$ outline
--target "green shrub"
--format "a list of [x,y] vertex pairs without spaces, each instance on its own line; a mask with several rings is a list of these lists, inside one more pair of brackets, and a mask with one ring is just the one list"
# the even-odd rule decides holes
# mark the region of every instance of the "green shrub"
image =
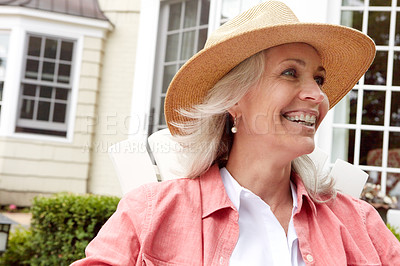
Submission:
[[[96,235],[101,227],[116,209],[119,199],[118,197],[89,195],[79,195],[62,193],[57,194],[52,197],[38,197],[34,199],[31,210],[32,214],[31,229],[31,235],[27,234],[27,238],[29,243],[26,248],[26,253],[31,254],[28,265],[67,265],[76,260],[84,257],[84,250],[87,245]],[[27,259],[21,255],[21,260],[20,265],[24,265]],[[10,263],[9,265],[18,265]],[[8,249],[5,254],[9,252]]]
[[0,265],[11,265],[15,266],[24,265],[29,265],[29,261],[33,254],[33,248],[29,245],[31,245],[31,231],[20,227],[11,233],[9,237],[7,251],[0,258]]
[[387,225],[387,226],[392,233],[394,234],[396,238],[400,241],[400,231],[398,227],[393,227],[392,225],[388,224]]

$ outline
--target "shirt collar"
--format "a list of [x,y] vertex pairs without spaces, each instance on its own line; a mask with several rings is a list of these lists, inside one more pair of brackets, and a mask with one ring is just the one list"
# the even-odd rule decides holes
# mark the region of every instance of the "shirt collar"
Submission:
[[[226,168],[221,168],[220,170],[221,178],[226,190],[227,195],[231,200],[237,211],[239,212],[240,205],[243,199],[245,201],[247,200],[242,195],[247,192],[251,193],[255,197],[259,197],[247,189],[243,187],[234,179]],[[287,239],[290,250],[292,250],[293,244],[298,238],[293,222],[293,215],[296,213],[298,204],[297,201],[298,199],[297,194],[296,187],[292,180],[290,180],[290,185],[292,197],[293,206],[291,218],[289,223],[287,235]],[[268,204],[265,205],[269,208]]]
[[235,207],[229,198],[225,190],[224,184],[223,184],[218,166],[219,165],[213,165],[208,171],[201,176],[199,178],[201,192],[202,208],[202,219],[217,211],[226,208],[230,208],[235,209]]
[[221,178],[225,188],[228,196],[231,200],[233,204],[237,211],[239,210],[240,206],[240,196],[243,189],[243,188],[231,175],[225,167],[220,169]]
[[[204,218],[217,211],[226,208],[230,208],[238,210],[236,206],[230,199],[226,192],[224,184],[222,180],[218,165],[213,165],[209,170],[202,175],[199,179],[201,191],[202,203],[202,217]],[[305,199],[308,204],[316,215],[316,207],[313,201],[309,196],[302,181],[300,177],[296,172],[292,172],[291,179],[292,181],[292,196],[297,194],[297,201],[293,200],[293,204],[296,204],[297,209],[294,214],[299,213],[303,205],[303,199]],[[293,194],[294,190],[296,194]],[[293,189],[294,187],[297,189]],[[296,198],[295,196],[292,198]]]
[[307,191],[301,178],[298,174],[292,171],[291,178],[297,189],[296,188],[297,196],[297,210],[295,213],[301,212],[300,211],[304,204],[303,199],[305,199],[305,200],[311,208],[315,215],[317,212],[317,210],[313,200],[309,196]]
[[[240,185],[231,175],[225,167],[220,169],[220,172],[223,183],[229,198],[230,198],[236,210],[239,210],[240,206],[240,198],[242,191],[247,191],[249,190],[245,188]],[[290,184],[292,197],[293,201],[293,214],[297,209],[298,204],[297,201],[298,199],[297,194],[296,187],[291,180]]]

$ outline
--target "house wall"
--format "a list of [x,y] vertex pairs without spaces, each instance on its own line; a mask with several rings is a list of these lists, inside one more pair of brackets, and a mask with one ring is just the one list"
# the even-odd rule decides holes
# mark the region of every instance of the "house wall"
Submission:
[[103,62],[103,67],[101,71],[101,80],[98,97],[98,109],[95,118],[95,124],[93,127],[96,133],[91,147],[92,155],[92,163],[89,175],[88,192],[99,194],[121,195],[121,189],[113,166],[107,153],[107,149],[114,144],[128,138],[130,112],[135,61],[136,59],[136,48],[139,22],[140,8],[140,0],[99,0],[100,7],[115,27],[113,31],[109,33],[105,44]]
[[76,110],[75,114],[73,132],[71,140],[59,141],[48,139],[32,138],[13,135],[0,137],[0,204],[16,204],[22,206],[30,205],[31,199],[38,194],[50,194],[65,191],[79,193],[86,193],[89,171],[91,164],[91,154],[89,144],[93,142],[94,134],[94,129],[87,125],[91,125],[96,112],[102,63],[102,57],[104,53],[104,37],[83,36],[77,41],[83,44],[77,46],[77,53],[82,55],[78,57],[79,61],[75,63],[80,69],[76,88],[77,92]]

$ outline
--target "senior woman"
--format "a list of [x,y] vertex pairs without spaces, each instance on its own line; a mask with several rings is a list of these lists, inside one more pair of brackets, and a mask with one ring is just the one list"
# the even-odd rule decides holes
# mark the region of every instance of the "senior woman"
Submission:
[[170,131],[186,151],[182,160],[188,178],[147,185],[133,191],[121,200],[117,210],[86,249],[86,257],[75,265],[383,265],[400,265],[400,244],[384,224],[375,209],[367,203],[336,192],[331,178],[317,176],[315,167],[307,155],[314,150],[314,134],[329,109],[345,96],[369,67],[375,55],[375,45],[369,37],[352,29],[334,25],[300,23],[290,9],[280,2],[270,1],[256,6],[222,26],[209,37],[205,48],[188,61],[175,76],[169,87],[165,103],[165,113]]

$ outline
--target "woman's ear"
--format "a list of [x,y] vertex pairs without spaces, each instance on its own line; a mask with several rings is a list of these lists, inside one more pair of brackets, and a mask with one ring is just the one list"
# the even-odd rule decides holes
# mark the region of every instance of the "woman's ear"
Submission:
[[241,116],[240,108],[239,107],[238,103],[235,104],[235,105],[228,109],[229,114],[233,117],[236,117],[237,118]]

